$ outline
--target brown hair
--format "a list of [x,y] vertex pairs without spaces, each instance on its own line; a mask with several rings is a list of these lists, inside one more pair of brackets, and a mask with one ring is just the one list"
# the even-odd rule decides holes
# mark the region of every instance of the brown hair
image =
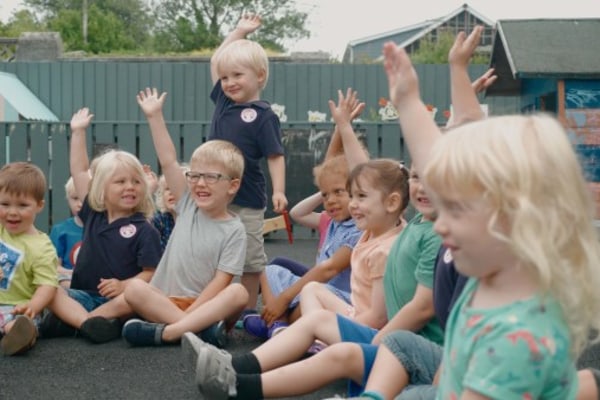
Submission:
[[0,190],[10,194],[31,196],[38,202],[43,201],[46,193],[46,178],[40,168],[33,164],[28,162],[15,162],[4,165],[0,170]]
[[347,161],[345,155],[339,155],[328,159],[313,168],[314,182],[318,188],[320,186],[320,182],[323,176],[329,176],[334,175],[339,176],[342,181],[346,182],[349,175],[349,170]]
[[406,167],[397,161],[392,159],[375,159],[358,165],[351,171],[347,181],[347,190],[351,192],[351,187],[354,185],[360,189],[360,184],[357,179],[362,176],[366,177],[371,181],[373,186],[379,188],[383,193],[385,197],[394,192],[398,192],[401,196],[402,203],[401,212],[409,205],[409,173]]

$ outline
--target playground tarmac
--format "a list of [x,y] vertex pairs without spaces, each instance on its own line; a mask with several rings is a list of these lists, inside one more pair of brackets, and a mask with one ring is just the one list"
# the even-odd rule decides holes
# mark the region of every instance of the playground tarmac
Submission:
[[[10,357],[0,357],[0,400],[69,400],[74,399],[107,400],[202,399],[193,382],[194,370],[184,362],[179,345],[147,348],[131,348],[123,339],[100,345],[95,345],[79,338],[40,339],[35,347],[24,356]],[[316,248],[316,240],[300,239],[291,245],[284,239],[266,239],[266,250],[269,257],[285,256],[309,265],[313,264]],[[261,343],[257,340],[247,335],[241,330],[233,330],[227,350],[235,354],[250,351]],[[345,392],[345,380],[340,380],[319,391],[294,398],[309,400],[321,400]],[[600,349],[598,344],[588,349],[579,360],[579,368],[590,367],[600,368]]]
[[[193,381],[194,371],[184,361],[179,345],[145,348],[132,348],[123,339],[100,345],[92,344],[80,338],[55,338],[51,339],[40,339],[34,348],[24,356],[0,357],[0,400],[54,400],[87,399],[94,400],[143,399],[147,400],[160,399],[202,399]],[[317,246],[316,240],[303,239],[297,240],[291,245],[284,239],[266,239],[266,250],[269,257],[285,256],[312,266]],[[227,350],[233,353],[248,352],[260,344],[258,340],[247,335],[241,330],[233,330]],[[339,381],[317,392],[294,398],[301,399],[322,399],[345,393],[345,381]]]

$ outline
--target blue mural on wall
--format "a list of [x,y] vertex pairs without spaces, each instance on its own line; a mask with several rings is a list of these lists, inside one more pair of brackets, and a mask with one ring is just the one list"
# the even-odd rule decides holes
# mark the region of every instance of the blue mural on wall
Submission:
[[596,80],[567,80],[565,86],[566,108],[600,108],[600,81]]
[[575,145],[575,149],[580,161],[586,180],[592,182],[600,182],[600,146],[594,145],[589,145],[579,144]]

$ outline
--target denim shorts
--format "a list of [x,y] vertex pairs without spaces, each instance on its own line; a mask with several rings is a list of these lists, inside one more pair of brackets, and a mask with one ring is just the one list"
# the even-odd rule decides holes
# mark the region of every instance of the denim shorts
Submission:
[[409,377],[409,385],[400,395],[395,398],[398,400],[416,400],[435,399],[436,388],[432,384],[435,375],[440,365],[442,357],[442,347],[436,343],[410,331],[399,330],[390,333],[383,338],[382,344],[388,348],[397,358],[404,367]]
[[110,300],[109,298],[102,296],[98,294],[88,292],[83,290],[71,289],[66,289],[68,295],[79,303],[84,307],[87,312],[90,312],[102,305]]
[[[0,304],[0,336],[5,334],[5,326],[10,322],[15,319],[16,315],[13,314],[13,312],[15,305]],[[39,327],[40,320],[41,320],[39,315],[35,317],[32,320],[36,328]]]

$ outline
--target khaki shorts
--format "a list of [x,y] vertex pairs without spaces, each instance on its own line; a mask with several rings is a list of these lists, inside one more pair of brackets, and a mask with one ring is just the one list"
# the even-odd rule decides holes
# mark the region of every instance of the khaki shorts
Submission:
[[263,235],[264,215],[265,209],[261,210],[241,207],[234,205],[230,205],[229,210],[239,216],[245,228],[247,240],[246,257],[244,268],[244,273],[259,273],[264,270],[267,262],[267,258],[264,249],[264,239]]

